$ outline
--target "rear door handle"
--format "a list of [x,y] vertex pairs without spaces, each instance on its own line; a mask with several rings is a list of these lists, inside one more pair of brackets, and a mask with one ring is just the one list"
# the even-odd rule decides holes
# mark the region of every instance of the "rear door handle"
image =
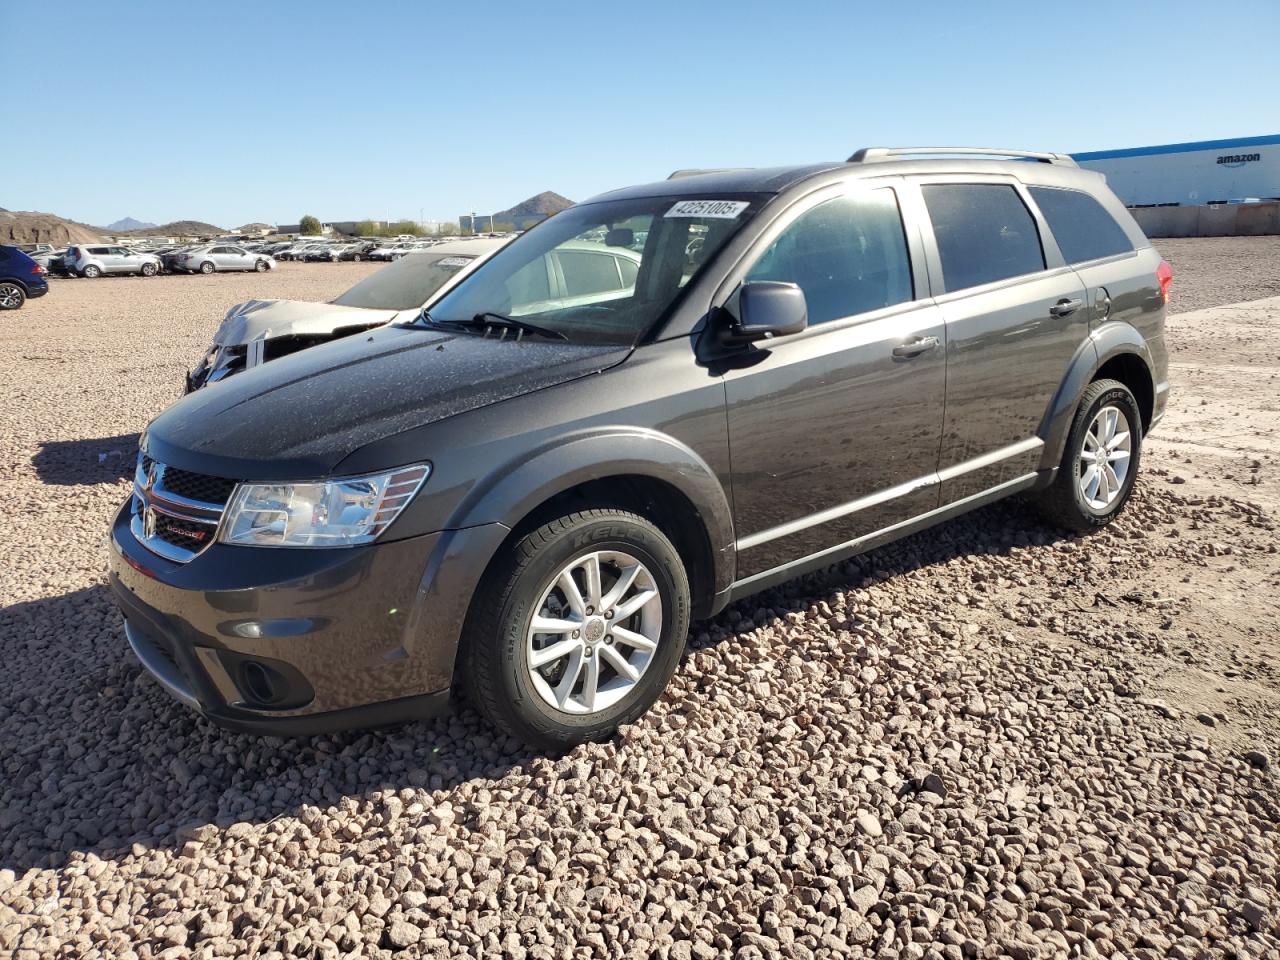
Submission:
[[939,339],[935,336],[918,337],[912,341],[896,346],[892,350],[892,355],[897,358],[912,358],[939,346]]
[[1050,315],[1056,317],[1063,317],[1068,316],[1083,306],[1083,300],[1079,299],[1069,299],[1065,298],[1060,300],[1050,308]]

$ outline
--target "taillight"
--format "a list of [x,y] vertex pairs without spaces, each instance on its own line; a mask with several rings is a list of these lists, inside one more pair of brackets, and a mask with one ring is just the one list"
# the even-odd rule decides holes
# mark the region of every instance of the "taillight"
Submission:
[[31,273],[36,275],[43,274],[47,271],[38,263],[34,263],[32,268]]
[[1156,273],[1160,288],[1161,295],[1165,304],[1169,304],[1171,283],[1173,282],[1173,272],[1170,264],[1166,261],[1162,259],[1157,269]]

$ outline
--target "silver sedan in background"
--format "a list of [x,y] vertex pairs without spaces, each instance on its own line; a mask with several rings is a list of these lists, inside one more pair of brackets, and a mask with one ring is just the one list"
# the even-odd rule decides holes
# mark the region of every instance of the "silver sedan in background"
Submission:
[[213,244],[186,250],[175,258],[175,267],[179,270],[209,274],[222,271],[253,271],[264,272],[277,266],[274,259],[270,255],[248,251],[242,247],[230,244]]

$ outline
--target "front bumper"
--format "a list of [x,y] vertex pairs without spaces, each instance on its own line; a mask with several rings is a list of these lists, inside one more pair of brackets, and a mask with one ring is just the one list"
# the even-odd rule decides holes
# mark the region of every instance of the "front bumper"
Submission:
[[126,635],[140,661],[172,696],[225,727],[263,734],[298,735],[389,724],[429,716],[447,704],[458,642],[470,599],[488,560],[508,532],[497,523],[354,548],[319,549],[252,548],[215,544],[186,564],[173,563],[147,550],[132,536],[127,503],[112,523],[108,578],[126,622]]

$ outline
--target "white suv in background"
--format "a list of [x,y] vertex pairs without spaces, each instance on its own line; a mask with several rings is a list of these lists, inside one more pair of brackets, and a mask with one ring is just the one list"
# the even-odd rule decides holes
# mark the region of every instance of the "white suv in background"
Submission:
[[155,276],[161,269],[161,259],[154,254],[135,251],[123,246],[104,244],[72,245],[67,251],[64,261],[67,272],[87,278],[95,278],[105,274],[140,274],[147,277]]

